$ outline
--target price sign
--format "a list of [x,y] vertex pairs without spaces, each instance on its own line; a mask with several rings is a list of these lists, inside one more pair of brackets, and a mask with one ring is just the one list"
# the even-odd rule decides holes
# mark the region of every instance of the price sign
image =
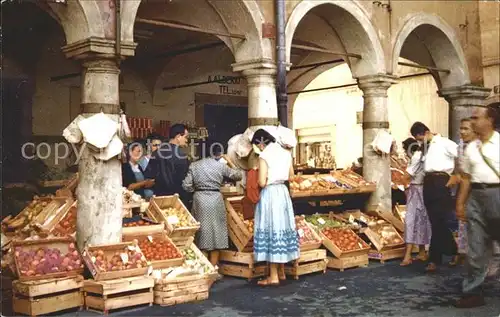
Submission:
[[153,240],[152,236],[147,236],[148,239],[152,244]]
[[128,255],[127,253],[121,253],[120,256],[124,264],[128,263],[129,260]]
[[150,264],[150,266],[148,266],[147,276],[148,274],[148,276],[152,274],[153,272],[153,268]]
[[304,232],[302,228],[301,227],[298,231],[299,237],[302,237],[300,238],[304,237]]
[[129,249],[127,250],[134,251],[136,250],[136,247],[132,245],[129,245],[127,248]]
[[355,223],[355,217],[354,219],[353,215],[349,215],[349,222],[351,223]]
[[96,261],[96,258],[95,257],[91,257],[92,264],[93,263],[97,262]]
[[167,218],[167,222],[172,225],[175,225],[179,223],[179,218],[175,215],[171,215],[173,216],[168,216]]
[[327,222],[322,218],[318,218],[318,224],[319,222],[322,226],[323,225]]
[[367,223],[368,222],[366,218],[364,216],[360,216],[360,221],[365,222],[363,223]]

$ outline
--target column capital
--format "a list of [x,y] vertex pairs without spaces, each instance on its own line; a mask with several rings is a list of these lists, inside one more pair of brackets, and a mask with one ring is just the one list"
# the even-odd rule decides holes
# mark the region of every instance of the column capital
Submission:
[[387,97],[387,91],[392,85],[397,83],[397,77],[395,76],[384,74],[378,74],[374,75],[370,75],[364,76],[357,78],[358,86],[363,92],[364,96],[376,96]]
[[[111,40],[103,38],[91,37],[83,40],[72,43],[62,47],[63,52],[67,58],[82,59],[86,59],[94,55],[98,55],[109,58],[116,58],[115,48],[115,40]],[[120,47],[120,57],[123,59],[130,56],[134,56],[135,50],[137,43],[131,42],[121,42]]]
[[445,98],[449,102],[451,106],[459,106],[463,107],[478,106],[484,106],[486,98],[490,95],[491,89],[483,87],[470,85],[465,85],[461,86],[445,88],[438,91],[438,96]]
[[234,72],[242,72],[244,76],[261,75],[267,75],[274,76],[277,71],[277,67],[273,60],[269,59],[259,59],[257,60],[251,60],[240,62],[234,63],[230,66],[232,66]]

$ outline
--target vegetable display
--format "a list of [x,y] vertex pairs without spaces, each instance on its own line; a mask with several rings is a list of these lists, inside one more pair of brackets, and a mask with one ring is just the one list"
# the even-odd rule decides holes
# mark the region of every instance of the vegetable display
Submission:
[[314,234],[310,228],[307,224],[303,217],[297,216],[295,217],[296,227],[299,237],[299,245],[314,243],[319,242]]
[[[174,259],[181,258],[182,255],[174,244],[168,240],[154,239],[150,237],[149,238],[145,238],[138,242],[138,244],[145,256],[149,261],[153,261]],[[137,244],[137,239],[133,241]]]
[[100,249],[96,250],[90,252],[91,260],[95,267],[102,272],[114,271],[118,271],[130,269],[141,268],[148,266],[148,262],[144,256],[140,251],[136,251],[136,247],[130,246],[120,252],[106,252]]
[[12,219],[4,222],[9,230],[16,230],[23,229],[27,225],[37,216],[38,216],[49,203],[47,200],[41,200],[39,196],[34,196],[34,198],[26,208],[18,215]]
[[345,227],[345,224],[337,220],[333,220],[328,217],[328,215],[315,214],[313,215],[309,215],[305,217],[305,220],[320,229],[325,228],[336,228]]
[[245,224],[250,232],[251,233],[253,234],[254,232],[254,219],[249,219],[245,220],[243,214],[239,212],[237,212],[238,216]]
[[23,249],[22,247],[16,247],[14,254],[17,260],[19,267],[19,272],[21,276],[40,276],[51,273],[65,272],[83,268],[84,266],[81,258],[73,242],[68,245],[68,252],[64,255],[59,248],[53,248],[41,247],[37,249],[33,249],[28,251]]
[[322,229],[322,233],[338,247],[341,251],[346,252],[352,251],[361,250],[369,246],[350,229],[328,228]]
[[123,227],[128,227],[145,226],[149,226],[154,224],[154,223],[147,221],[143,220],[140,220],[136,221],[125,223],[124,222]]
[[53,236],[66,236],[74,234],[76,232],[76,228],[77,208],[73,205],[68,211],[61,221],[57,224],[52,232]]
[[196,224],[193,220],[191,216],[186,212],[184,210],[171,207],[163,209],[161,209],[161,212],[167,216],[167,218],[173,217],[173,221],[169,221],[169,225],[170,224],[174,227],[188,227]]
[[368,224],[369,228],[375,232],[379,236],[380,242],[382,246],[399,244],[404,243],[401,237],[394,227],[383,220],[380,220],[376,222],[371,222]]

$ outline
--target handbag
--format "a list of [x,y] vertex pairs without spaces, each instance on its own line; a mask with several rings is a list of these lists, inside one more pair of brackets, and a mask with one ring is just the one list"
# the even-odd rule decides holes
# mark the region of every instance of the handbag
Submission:
[[243,216],[245,220],[252,219],[254,218],[255,205],[257,204],[260,198],[260,188],[258,182],[258,169],[250,169],[247,173],[246,187],[245,196],[242,201],[243,207]]

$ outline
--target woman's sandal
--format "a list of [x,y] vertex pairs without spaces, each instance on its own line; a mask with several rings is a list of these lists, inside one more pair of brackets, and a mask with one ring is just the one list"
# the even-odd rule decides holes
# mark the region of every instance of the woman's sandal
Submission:
[[411,265],[413,262],[413,261],[411,258],[407,260],[403,260],[400,264],[400,266],[404,267],[407,266]]
[[277,282],[273,282],[268,278],[261,280],[256,283],[260,286],[277,286],[279,285],[279,281]]
[[426,255],[419,255],[415,257],[415,261],[416,260],[424,262],[428,260],[428,256]]
[[452,261],[451,261],[448,263],[449,267],[453,267],[457,266],[460,262],[460,258],[457,254],[457,256],[453,256]]

